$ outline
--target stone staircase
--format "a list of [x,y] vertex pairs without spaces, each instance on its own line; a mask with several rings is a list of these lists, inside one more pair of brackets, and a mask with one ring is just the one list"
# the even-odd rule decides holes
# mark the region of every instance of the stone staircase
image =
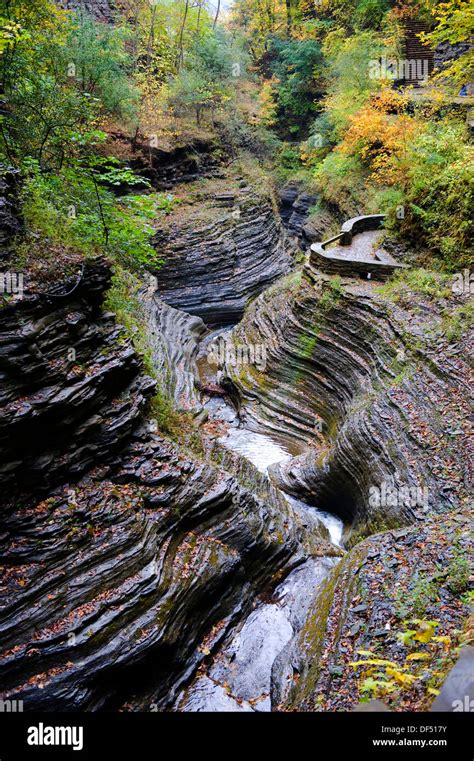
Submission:
[[429,46],[422,44],[418,35],[422,32],[428,32],[429,28],[427,24],[421,21],[414,19],[408,19],[405,25],[405,38],[404,53],[406,61],[403,82],[405,86],[411,85],[418,86],[422,84],[431,73],[434,67],[434,52]]

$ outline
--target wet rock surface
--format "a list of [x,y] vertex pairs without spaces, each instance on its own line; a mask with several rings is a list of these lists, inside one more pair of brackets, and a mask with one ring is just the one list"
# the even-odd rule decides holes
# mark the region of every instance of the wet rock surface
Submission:
[[[177,702],[176,709],[180,711],[250,711],[267,712],[272,710],[272,673],[276,673],[275,666],[282,658],[287,648],[300,630],[320,585],[336,561],[334,557],[327,556],[320,558],[310,558],[289,574],[286,580],[278,585],[268,601],[257,601],[256,606],[227,646],[221,650],[206,673],[199,676]],[[287,675],[278,675],[284,682]],[[226,706],[221,702],[225,694]]]
[[243,614],[262,585],[270,582],[273,575],[302,561],[302,523],[283,499],[268,503],[252,495],[233,478],[208,465],[180,455],[172,444],[143,430],[116,463],[92,471],[78,483],[61,486],[41,502],[16,512],[2,527],[1,560],[8,569],[2,580],[3,606],[0,621],[2,652],[0,663],[2,695],[24,700],[29,710],[93,709],[125,702],[127,709],[169,705],[181,680],[188,678],[222,637]]
[[[185,452],[153,432],[153,421],[146,421],[147,401],[156,384],[143,374],[142,364],[110,314],[102,312],[102,302],[111,274],[103,261],[87,263],[82,279],[69,291],[58,287],[63,296],[30,296],[4,307],[0,315],[3,383],[2,483],[4,496],[0,542],[2,609],[0,613],[0,676],[3,697],[23,700],[28,709],[63,710],[115,708],[151,710],[151,706],[167,707],[220,641],[245,617],[260,589],[273,586],[307,558],[328,550],[317,524],[313,531],[277,490],[250,466],[232,468],[232,458],[218,467]],[[158,372],[179,361],[176,355],[158,361],[172,346],[171,335],[195,341],[204,326],[197,320],[153,301],[154,326],[166,335],[155,355]],[[177,375],[174,383],[186,392],[185,375]]]
[[142,293],[142,300],[147,316],[147,338],[151,354],[151,361],[158,375],[163,381],[168,397],[172,399],[177,410],[199,412],[203,410],[197,385],[198,378],[197,359],[201,343],[207,331],[206,324],[199,318],[169,306],[159,298],[154,290]]
[[327,209],[315,209],[320,199],[318,195],[306,191],[298,185],[287,185],[279,191],[280,213],[283,224],[289,235],[297,239],[300,247],[305,250],[314,242],[323,240],[338,223],[336,217]]
[[186,183],[195,181],[200,178],[212,176],[219,176],[222,157],[218,144],[211,138],[193,138],[182,145],[154,147],[151,143],[153,136],[140,143],[141,159],[132,159],[131,165],[149,179],[153,187],[159,190],[172,190],[179,183]]
[[[202,451],[192,453],[158,434],[147,404],[156,387],[113,317],[101,309],[111,274],[103,262],[88,263],[78,283],[7,304],[0,313],[1,478],[5,493],[0,538],[2,608],[0,612],[0,697],[22,699],[28,710],[163,710],[204,711],[349,710],[367,695],[351,663],[362,649],[387,657],[405,674],[413,675],[397,633],[406,619],[437,618],[437,632],[453,643],[463,626],[465,574],[459,558],[466,553],[469,462],[465,456],[469,398],[468,343],[447,339],[438,310],[420,298],[416,321],[408,304],[385,300],[372,284],[328,278],[309,268],[277,281],[270,290],[255,298],[292,266],[269,187],[241,174],[226,175],[217,168],[218,158],[183,155],[175,148],[137,160],[157,188],[173,186],[178,206],[155,234],[156,249],[166,262],[154,286],[143,290],[150,356],[160,384],[179,411],[193,412],[202,424]],[[452,662],[432,633],[425,643],[427,678],[417,672],[412,695],[390,690],[386,701],[397,711],[428,706],[426,685],[439,688]],[[264,365],[227,363],[207,373],[201,368],[212,337],[205,324],[224,326],[239,319],[248,310],[230,338],[241,347],[266,346]],[[428,489],[427,504],[369,502],[370,488],[384,484]],[[341,525],[321,508],[354,525],[347,540],[356,547],[338,563]],[[302,228],[309,200],[291,200],[294,230]],[[386,531],[356,544],[367,532]]]
[[253,488],[271,494],[275,491],[289,503],[299,517],[308,538],[320,536],[318,547],[306,547],[307,557],[284,581],[255,599],[252,612],[244,619],[233,636],[227,639],[210,663],[201,668],[196,678],[178,699],[175,709],[179,711],[251,711],[270,712],[275,702],[272,698],[272,682],[286,683],[288,677],[285,670],[278,670],[278,663],[285,663],[285,653],[292,645],[302,626],[319,587],[338,557],[343,554],[340,544],[343,526],[340,521],[276,490],[268,477],[270,464],[291,456],[279,441],[243,428],[231,427],[226,436],[218,440],[223,452],[229,450],[239,465],[237,471],[242,479],[245,470],[249,475],[255,469],[252,480]]
[[[466,333],[459,346],[445,337],[439,310],[425,302],[414,320],[409,302],[389,302],[374,285],[354,279],[330,279],[306,267],[300,282],[295,274],[275,286],[254,302],[233,334],[234,343],[266,345],[267,363],[263,372],[250,365],[226,366],[226,372],[243,399],[243,416],[247,425],[310,445],[310,451],[272,470],[272,478],[286,491],[354,523],[352,542],[364,533],[414,521],[416,509],[442,510],[468,503],[473,461],[464,444],[469,438],[469,366],[467,362],[473,335]],[[393,487],[400,496],[379,499],[383,484]],[[410,499],[398,490],[405,486],[426,491],[412,492],[424,499]]]
[[297,186],[289,186],[283,188],[280,192],[280,214],[284,225],[290,235],[297,238],[302,248],[307,248],[307,239],[304,233],[305,224],[311,208],[316,204],[318,197],[306,192]]
[[[472,688],[472,647],[465,647],[472,639],[472,618],[469,625],[469,607],[465,594],[469,586],[469,572],[466,559],[472,551],[469,510],[465,509],[448,515],[425,518],[410,528],[375,535],[360,543],[342,559],[323,584],[301,631],[285,663],[289,678],[284,689],[278,691],[279,709],[304,711],[351,710],[377,693],[393,711],[450,710],[445,702],[461,698]],[[441,688],[457,658],[456,649],[460,644],[465,654]],[[370,678],[379,682],[371,686]]]
[[289,270],[291,262],[290,256],[285,247],[268,190],[258,189],[244,178],[236,177],[198,184],[193,191],[186,189],[186,197],[154,237],[154,246],[164,262],[158,273],[158,296],[170,305],[202,318],[208,325],[225,325],[239,320],[249,300],[262,291],[279,276]]
[[469,645],[462,648],[459,658],[449,673],[433,705],[431,710],[438,712],[452,711],[457,712],[472,712],[474,705],[474,645]]
[[1,464],[0,476],[4,490],[3,502],[14,506],[16,496],[38,488],[45,489],[63,480],[77,477],[121,447],[139,422],[155,384],[143,374],[141,362],[112,315],[102,312],[102,302],[110,282],[110,269],[104,261],[86,263],[80,282],[66,283],[53,296],[28,295],[3,307],[0,313],[0,406],[1,410],[0,439]]

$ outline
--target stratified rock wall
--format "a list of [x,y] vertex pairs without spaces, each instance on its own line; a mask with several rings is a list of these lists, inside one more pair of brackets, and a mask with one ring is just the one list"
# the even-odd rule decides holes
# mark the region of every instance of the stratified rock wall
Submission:
[[198,373],[196,365],[196,360],[199,349],[199,344],[206,332],[206,327],[202,320],[170,306],[153,294],[145,302],[148,323],[147,332],[148,340],[151,350],[151,360],[158,375],[162,380],[162,389],[173,401],[177,410],[200,412],[202,407],[197,386]]
[[[232,337],[236,345],[266,345],[268,359],[263,373],[250,364],[239,367],[227,366],[227,373],[242,397],[247,422],[307,443],[309,452],[272,471],[275,479],[289,492],[350,520],[355,519],[355,527],[367,532],[413,520],[418,509],[449,509],[468,500],[473,462],[464,445],[469,439],[469,355],[468,336],[460,346],[445,339],[441,317],[434,307],[424,303],[416,319],[410,311],[382,297],[375,285],[352,279],[327,278],[307,269],[300,287],[293,276],[254,301]],[[402,496],[394,502],[388,497],[383,505],[370,500],[372,486],[381,489],[384,483],[388,486],[427,489],[418,505]]]
[[150,710],[152,702],[166,707],[173,699],[176,687],[191,675],[217,642],[247,610],[255,594],[279,571],[301,561],[304,528],[284,499],[275,497],[273,503],[265,502],[241,487],[233,477],[178,453],[175,447],[145,431],[122,457],[119,467],[97,469],[76,485],[58,490],[43,502],[17,512],[2,529],[0,561],[9,568],[2,581],[4,602],[0,619],[1,650],[0,671],[3,697],[22,699],[29,710],[54,710],[91,709],[124,703]]
[[75,478],[122,446],[136,426],[154,387],[154,382],[142,374],[141,362],[111,314],[102,313],[102,302],[110,281],[110,270],[103,261],[86,263],[80,282],[72,281],[54,295],[28,295],[3,307],[0,312],[0,479],[4,503],[12,503],[16,494],[40,488],[45,489],[56,483]]
[[434,53],[434,65],[436,69],[441,70],[446,66],[463,55],[466,55],[472,48],[472,43],[468,41],[464,42],[460,42],[453,44],[446,42],[439,43],[436,47]]
[[[0,534],[2,607],[0,613],[0,680],[3,698],[24,700],[25,710],[74,710],[124,706],[129,709],[171,706],[179,689],[250,608],[255,597],[264,587],[272,588],[282,576],[312,554],[320,554],[326,544],[318,527],[312,533],[281,494],[258,474],[233,468],[237,476],[182,451],[153,431],[152,420],[144,420],[145,405],[155,383],[143,375],[140,361],[111,314],[103,314],[101,306],[111,273],[103,261],[87,263],[82,280],[65,297],[30,296],[4,307],[0,314],[2,393],[2,504]],[[192,338],[192,330],[203,330],[199,320],[160,304],[153,324],[168,333],[168,350],[171,332]],[[162,363],[163,371],[179,359],[176,354]],[[177,383],[186,391],[185,375],[176,375]]]
[[196,191],[196,200],[178,205],[176,211],[155,235],[154,243],[157,253],[165,262],[158,272],[158,294],[166,303],[202,318],[206,324],[221,325],[238,321],[250,299],[261,292],[278,277],[289,270],[291,259],[285,247],[281,229],[269,196],[262,190],[257,191],[241,180],[242,187],[234,180],[213,183],[208,190],[204,184],[202,191]]
[[84,11],[92,16],[95,20],[106,23],[113,23],[115,13],[121,11],[121,4],[120,0],[57,0],[58,4],[63,8],[75,12]]

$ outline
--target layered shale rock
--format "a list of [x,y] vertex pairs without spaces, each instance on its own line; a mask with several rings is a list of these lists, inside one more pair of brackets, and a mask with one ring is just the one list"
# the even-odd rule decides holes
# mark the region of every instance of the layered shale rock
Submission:
[[[222,158],[221,149],[213,136],[188,139],[180,145],[154,147],[151,143],[153,142],[153,135],[141,145],[142,154],[145,160],[144,169],[144,174],[150,181],[153,186],[159,190],[166,190],[173,189],[177,183],[192,182],[203,177],[219,175],[219,168]],[[132,166],[136,163],[132,161]]]
[[[450,339],[438,307],[418,294],[418,314],[414,317],[409,293],[400,301],[389,300],[375,285],[355,279],[329,278],[307,268],[299,284],[296,274],[277,284],[253,303],[233,335],[234,344],[267,346],[267,360],[264,372],[249,363],[225,368],[230,380],[241,396],[246,423],[307,444],[307,452],[272,473],[284,490],[354,523],[352,542],[359,531],[368,532],[413,521],[420,510],[448,510],[469,500],[473,459],[464,442],[469,441],[470,383],[469,355],[473,332],[466,331],[460,339]],[[448,293],[443,309],[459,309],[465,301]]]
[[196,362],[201,341],[207,330],[203,320],[168,305],[160,299],[156,292],[148,290],[144,292],[142,301],[146,317],[146,329],[151,361],[159,378],[162,389],[173,402],[174,407],[180,411],[192,411],[198,414],[202,409],[198,387],[198,372]]
[[154,382],[142,374],[141,362],[115,322],[113,313],[102,313],[102,302],[110,281],[109,268],[103,261],[86,263],[81,276],[46,295],[28,295],[4,305],[0,312],[0,405],[1,409],[0,438],[1,465],[0,472],[4,501],[12,505],[16,495],[38,488],[45,489],[58,482],[78,476],[122,446],[136,426],[154,387]]
[[59,6],[76,13],[80,11],[85,11],[98,21],[105,23],[113,23],[115,14],[122,10],[120,0],[57,0]]
[[95,470],[73,487],[59,488],[41,503],[17,511],[2,529],[1,563],[7,567],[2,581],[4,604],[0,621],[2,648],[0,668],[3,697],[23,699],[28,710],[91,709],[122,703],[150,710],[152,703],[164,707],[173,699],[176,688],[191,676],[218,642],[247,610],[256,591],[312,552],[317,552],[319,540],[305,535],[301,521],[275,492],[273,502],[265,502],[240,486],[233,477],[178,453],[173,445],[145,431],[121,457],[120,465]]
[[[375,535],[357,545],[334,569],[322,586],[300,633],[280,657],[273,670],[273,698],[282,710],[313,711],[352,711],[359,703],[377,693],[392,710],[429,711],[438,691],[457,656],[456,646],[472,643],[472,623],[469,631],[469,608],[465,593],[469,585],[468,556],[473,553],[469,511],[465,509],[443,516],[432,516],[412,527]],[[464,667],[458,668],[463,677],[447,691],[451,700],[436,710],[454,710],[453,700],[463,700],[472,676],[472,663],[467,659]]]
[[[132,137],[120,130],[108,132],[108,138],[103,150],[106,157],[112,155],[120,160],[124,160],[137,174],[147,179],[154,188],[161,191],[174,190],[177,184],[193,182],[204,177],[219,177],[222,173],[221,166],[223,159],[226,159],[223,149],[213,133],[202,133],[198,136],[194,135],[183,135],[179,137],[169,138],[159,135],[138,133]],[[133,189],[125,185],[111,189],[122,194]]]
[[311,229],[306,227],[311,208],[315,205],[318,200],[317,196],[306,192],[297,186],[293,185],[289,185],[282,189],[279,194],[280,200],[280,212],[282,220],[289,234],[295,237],[299,240],[300,246],[304,249],[308,248],[309,240],[306,233]]
[[200,317],[208,324],[220,325],[237,321],[242,315],[247,302],[290,268],[290,256],[286,250],[270,194],[263,183],[258,186],[255,182],[251,185],[239,175],[230,173],[227,179],[201,182],[191,186],[186,186],[182,195],[179,188],[175,191],[178,201],[176,211],[167,218],[154,236],[154,243],[157,253],[165,262],[158,272],[158,294],[166,303]]
[[442,42],[437,45],[434,52],[434,65],[436,69],[441,70],[458,58],[468,53],[472,48],[472,43],[468,41],[464,42],[453,43],[447,42]]
[[[50,295],[27,296],[4,307],[0,315],[2,391],[2,469],[3,503],[0,538],[2,608],[0,614],[0,677],[3,698],[23,700],[25,709],[68,710],[116,707],[152,709],[171,705],[177,692],[246,613],[260,589],[273,586],[306,558],[323,553],[327,546],[318,526],[312,531],[282,495],[247,464],[245,479],[254,491],[243,485],[245,472],[235,467],[236,476],[181,451],[157,434],[153,420],[143,423],[146,402],[155,384],[143,374],[140,361],[112,317],[100,308],[110,278],[107,266],[101,261],[87,264],[80,279]],[[193,319],[158,304],[154,325],[178,336],[191,335]],[[179,360],[174,354],[162,368]]]

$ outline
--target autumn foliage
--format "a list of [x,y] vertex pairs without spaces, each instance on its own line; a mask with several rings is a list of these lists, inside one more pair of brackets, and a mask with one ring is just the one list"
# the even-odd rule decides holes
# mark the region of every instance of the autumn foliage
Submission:
[[408,142],[417,128],[416,120],[402,112],[407,102],[405,98],[393,91],[386,90],[375,96],[350,119],[350,125],[338,150],[345,155],[358,155],[364,165],[370,170],[374,183],[383,185],[392,185],[403,180],[404,166]]

